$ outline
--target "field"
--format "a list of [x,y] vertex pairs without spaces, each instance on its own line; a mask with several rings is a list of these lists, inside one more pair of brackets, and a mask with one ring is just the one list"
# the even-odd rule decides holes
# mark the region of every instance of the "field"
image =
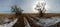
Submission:
[[[26,19],[24,20],[28,20],[27,24],[29,21],[30,25],[30,27],[41,27],[43,26],[38,26],[35,21],[35,23],[34,24],[34,20],[38,22],[40,20],[37,20],[41,17],[38,16],[38,14],[27,14]],[[45,19],[45,18],[49,19],[47,18],[51,19],[52,17],[56,17],[54,18],[59,17],[60,17],[60,14],[56,14],[50,13],[46,13],[42,18]],[[59,24],[60,26],[60,23],[57,24],[49,27],[57,27],[55,26],[60,27]],[[29,25],[27,26],[28,27],[29,27]]]
[[[13,27],[23,27],[24,25],[23,24],[24,24],[24,21],[26,21],[26,19],[28,20],[29,23],[31,23],[31,25],[33,27],[35,26],[36,27],[36,25],[34,25],[34,23],[31,22],[30,17],[34,17],[34,19],[36,19],[37,20],[37,18],[39,18],[38,14],[35,14],[35,13],[24,13],[24,14],[22,14],[22,19],[21,18],[19,19],[19,17],[21,17],[21,16],[18,16],[18,21],[14,25]],[[50,17],[60,17],[60,14],[59,13],[56,14],[56,13],[45,13],[45,15],[43,17],[50,18]],[[15,19],[17,17],[14,14],[0,14],[0,17],[8,17],[9,19]],[[18,23],[19,21],[20,23]],[[25,19],[25,18],[27,18]],[[18,24],[17,24],[18,23]]]
[[[53,17],[60,16],[60,14],[58,13],[45,13],[45,15],[43,16],[48,17]],[[0,16],[12,17],[17,17],[13,14],[0,14]],[[37,16],[39,15],[35,13],[23,13],[22,17],[23,16],[29,15],[28,16],[30,15]]]

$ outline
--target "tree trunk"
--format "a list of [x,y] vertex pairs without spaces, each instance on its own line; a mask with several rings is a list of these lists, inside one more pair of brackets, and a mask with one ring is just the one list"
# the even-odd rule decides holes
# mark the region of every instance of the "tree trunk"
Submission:
[[42,18],[44,14],[41,10],[39,13],[40,18],[41,16]]

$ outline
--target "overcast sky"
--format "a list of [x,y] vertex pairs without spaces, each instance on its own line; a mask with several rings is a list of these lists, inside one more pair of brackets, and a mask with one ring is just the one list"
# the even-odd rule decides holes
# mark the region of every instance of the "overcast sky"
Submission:
[[[32,13],[34,12],[33,8],[33,4],[34,6],[37,1],[42,1],[40,0],[0,0],[0,13],[10,13],[11,11],[11,6],[16,5],[21,7],[24,11],[24,12],[29,13],[29,12]],[[50,13],[60,13],[60,0],[44,0],[46,3],[47,7],[47,11],[45,12]]]

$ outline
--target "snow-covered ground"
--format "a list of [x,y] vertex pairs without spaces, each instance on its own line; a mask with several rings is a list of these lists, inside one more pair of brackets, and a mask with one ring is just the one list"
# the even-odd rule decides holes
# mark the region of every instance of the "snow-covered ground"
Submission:
[[[36,20],[32,18],[30,19],[32,20],[34,24],[46,27],[57,24],[59,21],[60,23],[60,17],[53,17],[50,19],[49,17],[48,19],[40,18]],[[37,22],[37,20],[38,20],[38,21]]]
[[[15,19],[9,23],[4,24],[0,25],[0,27],[12,27],[17,21],[17,19]],[[6,18],[4,21],[7,22],[11,21],[10,20]]]
[[[36,19],[33,19],[33,18],[30,19],[33,21],[33,23],[39,26],[41,25],[41,26],[48,27],[49,26],[57,24],[58,22],[60,22],[60,17],[52,17],[51,19],[49,18],[48,19],[40,18],[36,20]],[[0,27],[12,27],[17,22],[18,19],[17,18],[10,22],[10,23],[2,24],[2,25],[0,25]],[[30,27],[28,20],[26,19],[27,27]],[[5,19],[4,22],[9,22],[10,20],[9,19]],[[38,21],[37,21],[38,20]]]
[[25,27],[30,27],[30,25],[27,19],[25,17],[25,23],[26,23]]

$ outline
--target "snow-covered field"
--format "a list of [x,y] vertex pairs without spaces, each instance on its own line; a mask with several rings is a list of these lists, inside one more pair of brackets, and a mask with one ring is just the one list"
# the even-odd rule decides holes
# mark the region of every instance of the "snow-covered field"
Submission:
[[51,19],[40,19],[39,21],[35,21],[37,25],[46,26],[50,26],[58,23],[59,21],[60,23],[60,18],[56,17],[55,17]]
[[[51,17],[53,18],[43,19],[45,18],[40,18],[36,20],[36,19],[31,18],[31,19],[33,22],[35,24],[39,26],[43,26],[46,27],[57,24],[59,21],[60,23],[60,17]],[[18,19],[17,18],[12,21],[6,18],[7,19],[4,19],[5,24],[0,25],[0,27],[11,27],[16,23]],[[28,20],[26,18],[26,20],[27,25],[25,26],[30,27]],[[6,23],[10,21],[11,21],[10,23]],[[38,20],[38,21],[37,22],[37,20]]]
[[25,17],[25,23],[26,23],[25,27],[30,27],[30,25],[27,19]]
[[[60,17],[52,17],[47,19],[43,18],[40,18],[36,20],[32,18],[30,19],[34,22],[33,23],[39,26],[47,27],[53,25],[54,25],[60,22]],[[37,22],[37,20],[38,20],[38,21]]]
[[[17,19],[15,19],[9,23],[4,24],[0,25],[0,27],[12,27],[17,21]],[[6,18],[4,21],[7,22],[11,21],[10,20]]]

